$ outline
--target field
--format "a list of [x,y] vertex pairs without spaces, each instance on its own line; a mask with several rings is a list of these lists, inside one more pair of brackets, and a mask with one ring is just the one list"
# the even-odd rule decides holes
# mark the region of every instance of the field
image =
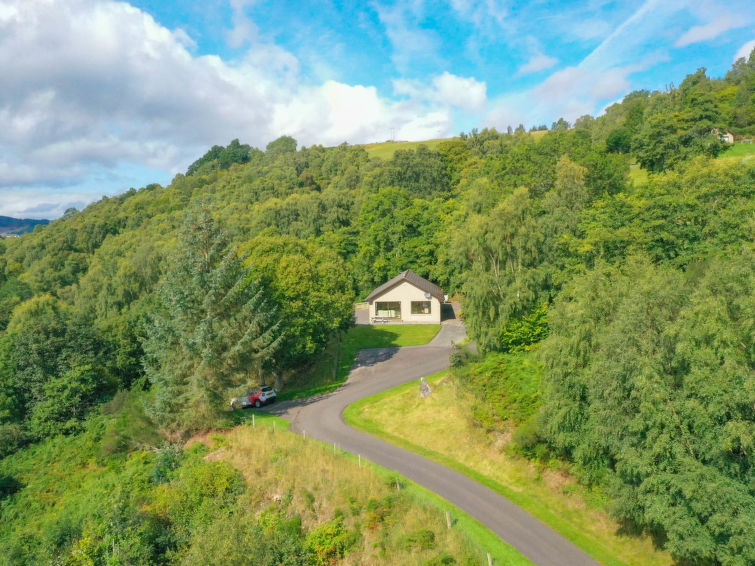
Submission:
[[471,423],[469,416],[470,399],[456,387],[452,379],[443,372],[428,379],[434,393],[427,399],[419,398],[417,383],[411,383],[363,400],[349,407],[343,416],[349,424],[462,472],[504,495],[562,534],[604,564],[630,564],[659,565],[671,563],[670,555],[655,549],[649,537],[636,537],[618,534],[621,527],[604,512],[605,501],[601,493],[588,491],[579,485],[565,472],[543,466],[539,467],[511,452],[509,436],[487,432]]
[[425,145],[432,150],[436,149],[443,141],[451,141],[457,138],[442,138],[416,142],[400,141],[389,141],[377,143],[363,144],[363,146],[371,158],[379,158],[385,160],[389,160],[397,150],[412,150],[421,145]]

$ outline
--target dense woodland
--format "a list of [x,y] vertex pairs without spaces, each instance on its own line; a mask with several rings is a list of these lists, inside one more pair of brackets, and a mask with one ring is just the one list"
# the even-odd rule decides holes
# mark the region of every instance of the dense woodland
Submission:
[[[480,397],[479,423],[490,428],[514,424],[520,450],[534,459],[567,461],[581,480],[609,493],[612,512],[634,530],[649,532],[680,561],[703,564],[753,564],[755,553],[755,161],[731,159],[715,131],[731,130],[739,139],[755,136],[755,54],[736,62],[723,79],[710,79],[703,68],[664,92],[636,91],[598,117],[583,116],[573,126],[559,119],[548,132],[478,130],[441,143],[436,149],[399,150],[388,160],[373,158],[360,146],[300,148],[290,136],[273,141],[262,151],[234,140],[226,147],[215,146],[166,187],[152,185],[99,201],[20,238],[0,240],[0,459],[0,546],[14,549],[4,560],[23,562],[44,552],[75,554],[88,527],[82,518],[61,532],[14,537],[15,505],[25,490],[11,472],[56,439],[94,438],[102,462],[120,462],[128,455],[215,425],[231,393],[262,382],[288,388],[351,323],[353,302],[405,268],[414,270],[460,298],[466,326],[486,357],[454,360]],[[155,526],[141,543],[150,561],[171,562],[188,539],[160,539]],[[512,379],[508,364],[526,366],[533,380]],[[157,465],[169,466],[171,455],[160,451]]]

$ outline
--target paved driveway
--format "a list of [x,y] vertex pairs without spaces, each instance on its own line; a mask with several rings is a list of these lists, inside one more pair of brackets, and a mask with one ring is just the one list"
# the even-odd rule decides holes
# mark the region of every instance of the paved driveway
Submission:
[[361,351],[346,383],[334,392],[308,399],[282,402],[269,411],[291,421],[291,430],[330,443],[335,443],[339,448],[362,456],[386,468],[393,470],[438,494],[477,519],[536,564],[554,566],[597,564],[594,560],[557,533],[499,494],[459,473],[408,451],[351,428],[344,423],[342,413],[347,406],[365,397],[439,371],[447,367],[452,342],[459,342],[465,335],[464,327],[457,323],[445,324],[430,344],[422,346],[365,350]]

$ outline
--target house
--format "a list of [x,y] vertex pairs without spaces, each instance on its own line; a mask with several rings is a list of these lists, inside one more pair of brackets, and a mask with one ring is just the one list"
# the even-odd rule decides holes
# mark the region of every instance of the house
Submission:
[[446,300],[443,292],[438,286],[411,271],[407,270],[373,290],[365,299],[369,306],[370,322],[390,322],[439,324],[441,320],[441,304]]
[[733,144],[734,142],[734,137],[733,133],[727,130],[723,130],[713,129],[713,133],[718,136],[718,138],[721,142]]

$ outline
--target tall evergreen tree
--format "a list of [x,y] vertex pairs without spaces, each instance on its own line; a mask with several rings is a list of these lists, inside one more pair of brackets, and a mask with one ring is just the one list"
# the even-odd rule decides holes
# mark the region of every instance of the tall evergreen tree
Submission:
[[246,266],[234,250],[229,249],[226,236],[217,226],[206,210],[200,209],[190,213],[184,225],[180,247],[172,259],[170,266],[158,289],[160,308],[154,317],[144,344],[146,374],[154,388],[154,400],[149,408],[154,419],[167,429],[176,432],[184,432],[213,424],[223,403],[224,394],[229,388],[263,378],[263,372],[274,364],[273,357],[282,340],[281,324],[276,315],[277,310],[270,298],[269,290],[253,278],[251,268]]

